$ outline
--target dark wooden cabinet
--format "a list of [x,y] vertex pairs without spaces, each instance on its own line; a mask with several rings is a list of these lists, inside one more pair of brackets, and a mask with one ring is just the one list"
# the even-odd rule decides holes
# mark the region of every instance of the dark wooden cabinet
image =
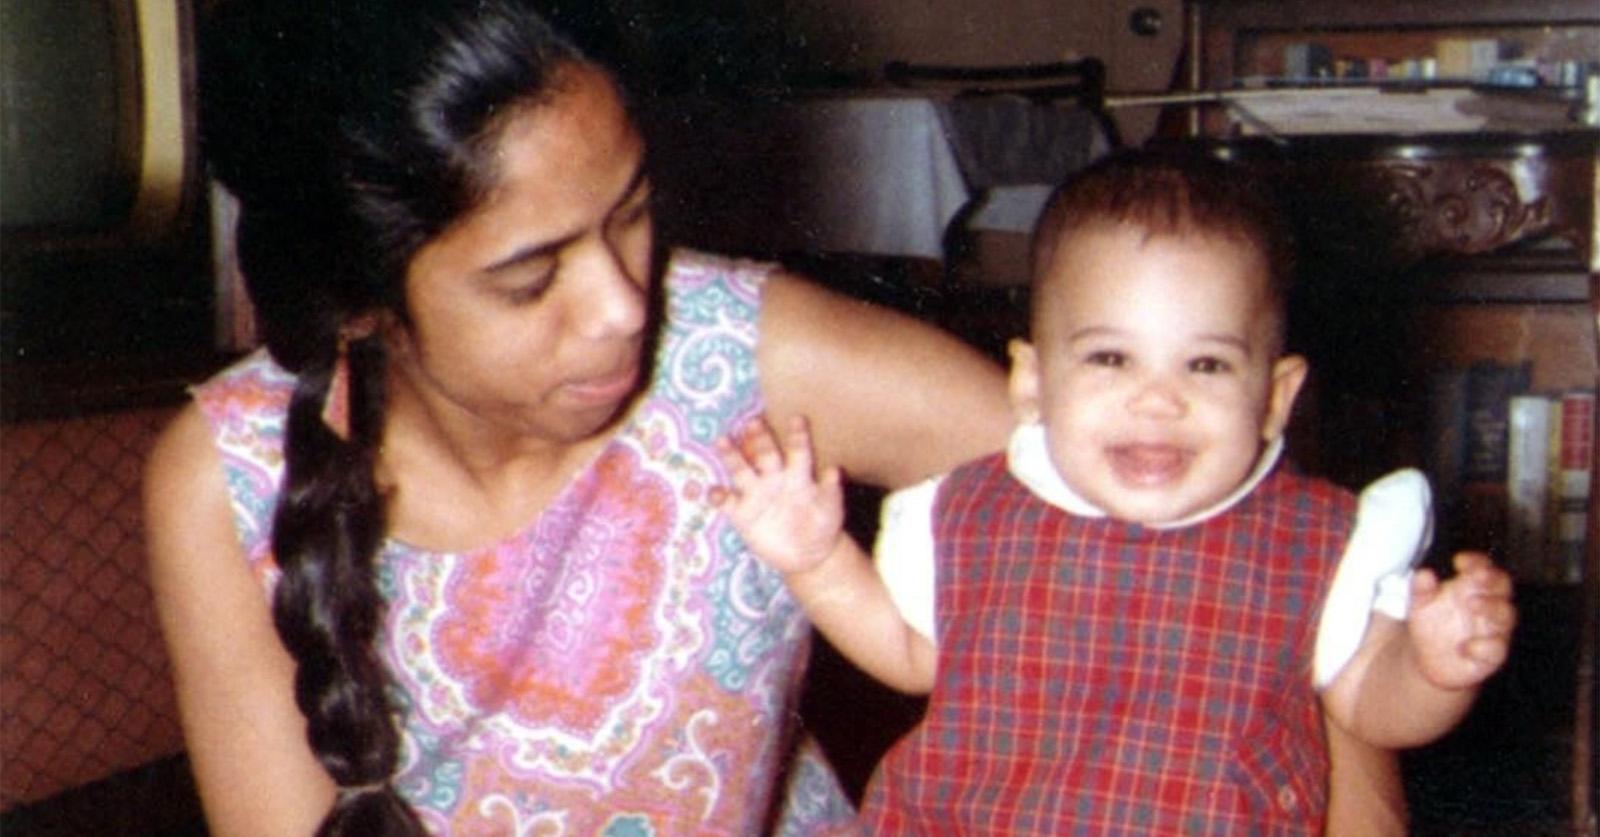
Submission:
[[[1452,85],[1470,96],[1503,94],[1485,86],[1484,66],[1462,64],[1462,46],[1497,44],[1494,65],[1528,68],[1538,87],[1504,95],[1542,106],[1551,119],[1525,131],[1501,123],[1492,131],[1431,130],[1426,122],[1383,131],[1268,131],[1213,101],[1197,110],[1188,140],[1270,173],[1288,199],[1300,233],[1310,354],[1321,377],[1298,442],[1302,460],[1352,485],[1397,465],[1424,464],[1429,437],[1427,394],[1430,373],[1480,361],[1529,363],[1532,390],[1595,389],[1600,325],[1600,164],[1600,133],[1590,121],[1600,60],[1600,7],[1592,2],[1377,2],[1373,0],[1200,2],[1190,76],[1206,91],[1235,93],[1248,110],[1251,95],[1321,95],[1335,88],[1400,88],[1396,96]],[[1508,667],[1489,684],[1472,717],[1443,742],[1407,757],[1407,783],[1418,833],[1596,833],[1596,612],[1600,602],[1600,504],[1591,492],[1580,580],[1518,584],[1522,620]],[[1500,534],[1443,520],[1439,557],[1457,547],[1499,548]],[[1427,57],[1429,78],[1350,78],[1371,61],[1386,71]],[[1305,75],[1307,47],[1322,64],[1317,77]]]

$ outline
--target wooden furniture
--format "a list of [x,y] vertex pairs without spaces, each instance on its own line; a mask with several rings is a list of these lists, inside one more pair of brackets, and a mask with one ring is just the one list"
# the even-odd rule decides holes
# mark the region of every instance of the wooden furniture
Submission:
[[[1593,29],[1600,25],[1600,10],[1585,0],[1535,0],[1511,3],[1488,0],[1463,0],[1447,3],[1419,0],[1210,0],[1196,4],[1199,18],[1199,51],[1189,56],[1197,68],[1196,82],[1204,90],[1228,89],[1247,77],[1284,75],[1269,63],[1280,55],[1286,42],[1316,39],[1340,57],[1374,57],[1386,59],[1391,69],[1406,58],[1441,57],[1436,53],[1441,40],[1465,38],[1503,38],[1518,42],[1528,57],[1592,62]],[[1448,65],[1435,77],[1452,75]]]
[[[1559,116],[1583,112],[1582,76],[1573,79],[1571,61],[1593,61],[1600,39],[1600,6],[1562,0],[1522,3],[1347,0],[1214,0],[1195,4],[1189,81],[1205,102],[1188,124],[1215,153],[1270,171],[1292,201],[1310,274],[1327,309],[1344,309],[1323,335],[1333,379],[1320,399],[1329,415],[1307,449],[1331,475],[1355,481],[1416,458],[1421,444],[1415,406],[1428,365],[1467,363],[1474,359],[1532,360],[1534,389],[1595,388],[1600,352],[1600,131],[1578,118],[1562,124]],[[1389,72],[1409,59],[1435,83],[1475,69],[1464,64],[1459,47],[1499,43],[1499,60],[1541,73],[1541,86],[1529,96],[1571,105],[1541,130],[1435,134],[1422,125],[1381,134],[1239,135],[1250,128],[1215,105],[1217,93],[1243,96],[1281,85],[1315,91],[1340,82],[1326,77],[1370,61]],[[1570,678],[1571,702],[1523,707],[1485,692],[1483,712],[1505,713],[1498,722],[1523,722],[1512,713],[1571,713],[1568,808],[1572,833],[1596,835],[1596,657],[1600,650],[1600,494],[1590,494],[1581,584],[1519,589],[1523,621],[1507,678],[1541,676],[1528,661],[1565,654],[1578,660],[1557,675]],[[1306,46],[1323,65],[1321,79],[1284,78],[1304,70]],[[1379,442],[1356,453],[1342,434],[1352,432]],[[1494,757],[1476,767],[1492,776]]]
[[[1324,323],[1326,356],[1313,357],[1313,367],[1332,371],[1323,409],[1347,414],[1328,416],[1305,455],[1325,472],[1355,485],[1397,464],[1418,464],[1417,411],[1404,400],[1417,396],[1428,365],[1518,354],[1533,358],[1535,388],[1593,387],[1596,376],[1595,328],[1600,327],[1600,268],[1596,214],[1598,133],[1581,132],[1543,136],[1303,137],[1284,145],[1265,138],[1207,141],[1218,154],[1267,170],[1293,195],[1296,219],[1316,263],[1307,267],[1311,282],[1324,283],[1322,312],[1338,307],[1348,293],[1349,309]],[[1579,589],[1524,590],[1524,625],[1550,615],[1527,610],[1545,604],[1574,611],[1578,665],[1573,677],[1570,811],[1579,834],[1594,832],[1594,729],[1595,602],[1600,600],[1600,551],[1595,534],[1596,502],[1591,496],[1583,583]],[[1516,257],[1498,255],[1520,242],[1543,240],[1547,246]],[[1376,440],[1376,444],[1351,457],[1349,439]],[[1560,337],[1545,342],[1532,335],[1559,330]],[[1522,653],[1550,654],[1549,648],[1530,648]],[[1446,550],[1479,543],[1443,543]]]

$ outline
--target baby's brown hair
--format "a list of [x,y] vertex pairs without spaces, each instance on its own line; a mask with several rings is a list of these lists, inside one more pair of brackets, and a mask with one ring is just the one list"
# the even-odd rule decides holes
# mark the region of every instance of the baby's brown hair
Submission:
[[1280,324],[1284,320],[1295,263],[1293,236],[1284,212],[1261,181],[1248,170],[1197,151],[1133,149],[1116,152],[1071,175],[1053,191],[1034,228],[1030,250],[1031,277],[1036,293],[1062,246],[1075,230],[1098,224],[1129,225],[1142,229],[1148,236],[1179,236],[1198,235],[1231,239],[1261,255],[1267,268],[1267,293]]

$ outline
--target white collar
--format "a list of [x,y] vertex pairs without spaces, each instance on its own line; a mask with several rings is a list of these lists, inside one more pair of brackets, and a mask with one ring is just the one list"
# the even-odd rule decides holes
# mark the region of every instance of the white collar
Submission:
[[[1056,470],[1049,454],[1043,425],[1038,422],[1026,422],[1018,426],[1012,433],[1007,449],[1008,471],[1039,498],[1071,514],[1086,517],[1105,517],[1106,513],[1069,487]],[[1283,441],[1280,437],[1271,441],[1263,450],[1249,476],[1234,491],[1211,506],[1177,520],[1148,526],[1154,529],[1174,529],[1196,524],[1226,511],[1251,492],[1276,464],[1283,450]]]

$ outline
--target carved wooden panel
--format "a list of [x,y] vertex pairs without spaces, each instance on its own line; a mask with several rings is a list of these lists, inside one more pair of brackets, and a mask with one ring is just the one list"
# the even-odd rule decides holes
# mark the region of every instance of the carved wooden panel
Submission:
[[1593,272],[1596,231],[1594,170],[1600,147],[1600,131],[1539,135],[1447,135],[1422,138],[1337,136],[1292,138],[1283,144],[1262,138],[1212,141],[1217,154],[1270,171],[1300,215],[1312,220],[1309,228],[1341,236],[1374,259],[1397,267],[1439,254],[1481,255],[1521,242],[1546,237],[1562,238]]
[[1382,198],[1406,223],[1400,230],[1406,236],[1405,249],[1414,252],[1450,251],[1466,253],[1484,253],[1548,230],[1551,213],[1547,195],[1525,200],[1508,172],[1496,163],[1470,162],[1403,163],[1381,166],[1387,183]]
[[1534,147],[1527,156],[1499,158],[1443,157],[1419,160],[1396,157],[1352,164],[1368,168],[1375,195],[1387,208],[1397,223],[1397,253],[1414,258],[1439,253],[1484,254],[1518,242],[1551,235],[1565,239],[1587,263],[1593,235],[1592,204],[1560,187],[1564,177],[1582,177],[1570,161],[1546,157]]

